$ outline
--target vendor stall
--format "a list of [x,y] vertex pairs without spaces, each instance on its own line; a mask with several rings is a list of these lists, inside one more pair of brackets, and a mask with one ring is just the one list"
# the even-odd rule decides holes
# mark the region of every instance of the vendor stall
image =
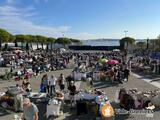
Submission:
[[60,110],[62,102],[58,100],[53,98],[54,99],[50,99],[48,104],[47,107],[47,119],[50,115],[59,116],[60,114]]
[[6,92],[1,92],[0,95],[0,103],[3,108],[8,109],[15,110],[16,104],[15,103],[16,97],[21,91],[19,89],[18,90],[16,86],[12,86],[8,87]]
[[154,106],[159,106],[159,101],[158,103],[159,98],[158,96],[160,95],[160,91],[159,90],[151,91],[147,91],[143,92],[139,91],[136,89],[132,89],[128,90],[124,89],[121,89],[119,92],[119,96],[117,102],[118,100],[121,107],[122,108],[127,109],[125,110],[136,109],[150,109],[150,108],[154,109],[156,107]]
[[[100,113],[102,116],[102,107],[107,104],[108,105],[112,106],[111,105],[110,102],[107,97],[104,93],[100,91],[88,92],[81,91],[79,92],[76,94],[75,93],[74,100],[76,101],[77,111],[77,115],[79,115],[83,113],[86,114],[89,112],[92,112],[90,111],[94,112],[95,115],[99,115]],[[65,100],[70,100],[69,94],[65,94]]]

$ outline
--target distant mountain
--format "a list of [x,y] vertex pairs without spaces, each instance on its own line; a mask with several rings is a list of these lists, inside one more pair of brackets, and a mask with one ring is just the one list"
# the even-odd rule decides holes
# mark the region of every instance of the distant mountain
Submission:
[[[94,39],[82,40],[83,41],[118,41],[122,39],[107,39],[103,38],[101,39]],[[136,39],[136,41],[144,41],[144,42],[148,40],[146,39]]]
[[[99,46],[119,46],[120,45],[119,42],[120,39],[105,39],[101,38],[103,39],[95,39],[81,40],[83,45]],[[136,39],[136,42],[142,41],[145,42],[147,41],[144,39]]]
[[[84,41],[115,41],[116,41],[121,39],[107,39],[101,38],[103,39],[89,39]],[[81,40],[83,41],[85,40]]]

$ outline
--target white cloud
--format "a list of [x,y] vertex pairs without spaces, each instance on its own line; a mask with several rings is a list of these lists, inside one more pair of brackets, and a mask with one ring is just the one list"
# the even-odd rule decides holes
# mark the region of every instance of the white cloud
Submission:
[[0,6],[0,15],[1,17],[10,16],[10,17],[14,16],[15,18],[15,16],[20,17],[26,17],[36,15],[37,14],[34,10],[36,9],[32,6],[29,6],[25,8],[21,8],[17,9],[18,8],[8,5],[4,5],[6,6]]
[[[36,24],[33,22],[27,19],[31,18],[30,17],[34,18],[35,16],[37,19],[38,14],[33,6],[28,6],[24,8],[18,8],[12,5],[8,4],[1,6],[0,7],[0,28],[3,28],[7,30],[13,34],[32,34],[48,36],[55,37],[61,37],[64,32],[64,36],[79,39],[93,39],[97,38],[97,35],[85,32],[77,33],[73,33],[69,31],[71,27],[69,26],[63,26],[65,25],[59,26],[48,26]],[[47,3],[47,0],[46,1]]]
[[25,19],[31,16],[33,17],[38,14],[35,12],[35,8],[33,6],[29,6],[25,8],[18,8],[8,5],[3,5],[5,6],[0,6],[0,27],[7,29],[10,32],[16,34],[38,34],[48,36],[52,36],[56,37],[61,35],[59,34],[62,32],[67,32],[70,28],[70,26],[65,26],[51,27],[39,25],[36,24],[31,21]]
[[12,17],[3,17],[0,22],[0,26],[4,27],[2,28],[7,28],[9,30],[15,32],[13,33],[29,34],[37,34],[49,36],[59,36],[59,33],[62,31],[69,31],[67,30],[71,27],[66,26],[54,27],[50,27],[37,25],[29,21],[23,20],[19,18],[14,17],[10,18]]

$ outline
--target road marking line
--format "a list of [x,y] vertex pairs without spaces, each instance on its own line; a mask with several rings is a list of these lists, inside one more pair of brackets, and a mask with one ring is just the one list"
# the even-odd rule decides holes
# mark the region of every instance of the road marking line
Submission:
[[[132,73],[132,75],[144,81],[151,84],[152,85],[157,87],[160,88],[160,83],[159,82],[154,82],[153,80],[159,79],[157,77],[156,79],[149,79],[149,78],[146,78],[145,79],[143,78],[144,76],[141,76],[134,73]],[[153,81],[153,82],[152,82]]]

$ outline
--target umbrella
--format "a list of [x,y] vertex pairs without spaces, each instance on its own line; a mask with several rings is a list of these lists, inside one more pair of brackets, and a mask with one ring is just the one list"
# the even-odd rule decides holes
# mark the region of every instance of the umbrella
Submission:
[[66,49],[62,48],[61,47],[60,52],[66,52]]
[[105,58],[103,58],[99,59],[100,64],[101,63],[105,63],[109,61]]
[[115,49],[112,51],[116,52],[120,52],[120,50],[119,49]]
[[120,63],[116,60],[109,60],[107,63],[107,64],[112,65],[118,64]]

